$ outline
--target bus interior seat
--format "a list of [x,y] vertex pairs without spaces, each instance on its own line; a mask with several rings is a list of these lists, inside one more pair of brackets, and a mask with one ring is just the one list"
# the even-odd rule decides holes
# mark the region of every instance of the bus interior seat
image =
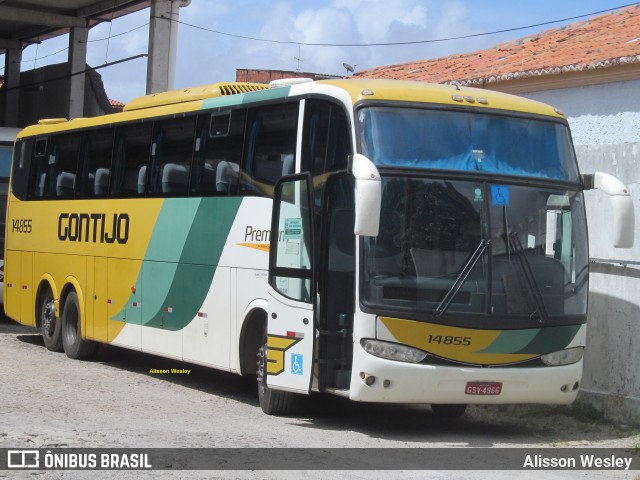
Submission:
[[58,174],[56,182],[56,196],[69,196],[74,194],[75,182],[75,174],[67,172],[62,172]]
[[85,192],[89,192],[93,193],[95,190],[95,177],[94,173],[88,173],[86,183]]
[[430,276],[432,277],[445,275],[458,272],[464,266],[465,262],[469,256],[471,252],[434,249],[410,248],[411,257],[412,257],[417,276]]
[[162,189],[163,193],[187,193],[189,178],[189,171],[186,166],[172,163],[168,163],[163,166],[162,173]]
[[[146,176],[147,166],[145,165],[140,168],[137,174],[137,192],[142,195],[145,191],[146,183]],[[127,186],[126,191],[130,191],[134,189]],[[127,179],[129,179],[130,172],[126,173]],[[129,182],[125,181],[128,186]]]
[[110,170],[107,168],[98,168],[95,173],[94,194],[97,195],[104,195],[108,193],[109,182]]
[[42,197],[45,195],[47,188],[47,176],[48,176],[46,172],[44,172],[40,174],[40,175],[37,187],[36,188],[35,196],[38,197]]
[[239,174],[239,165],[236,163],[223,160],[218,165],[216,171],[216,191],[221,192],[230,192],[233,187],[237,186]]

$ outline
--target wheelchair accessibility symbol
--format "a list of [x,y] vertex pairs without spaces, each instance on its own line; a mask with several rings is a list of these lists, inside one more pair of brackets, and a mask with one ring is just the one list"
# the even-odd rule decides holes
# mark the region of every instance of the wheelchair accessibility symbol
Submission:
[[299,354],[291,354],[291,373],[297,375],[302,375],[303,373],[303,355]]
[[509,187],[501,185],[492,185],[491,190],[492,204],[495,206],[509,206],[510,202],[509,191]]

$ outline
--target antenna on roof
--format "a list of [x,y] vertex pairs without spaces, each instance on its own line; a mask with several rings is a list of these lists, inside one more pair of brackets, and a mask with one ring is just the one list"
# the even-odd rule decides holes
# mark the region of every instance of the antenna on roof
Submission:
[[295,61],[296,59],[297,61],[297,70],[295,71],[299,72],[300,70],[300,62],[303,62],[307,59],[302,58],[301,55],[301,47],[299,43],[298,48],[298,55],[297,57],[293,57]]
[[347,63],[343,63],[343,67],[346,69],[348,74],[351,73],[352,75],[355,71],[355,65],[353,66]]

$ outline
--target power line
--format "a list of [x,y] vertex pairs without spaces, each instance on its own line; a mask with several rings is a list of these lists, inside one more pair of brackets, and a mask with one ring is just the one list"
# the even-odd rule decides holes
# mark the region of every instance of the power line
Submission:
[[[149,21],[144,24],[136,27],[121,33],[98,39],[87,40],[86,43],[90,43],[104,41],[130,33],[134,31],[145,27],[149,25]],[[37,53],[35,58],[27,60],[21,60],[21,63],[37,62],[36,61],[51,57],[58,54],[69,50],[69,47],[65,47],[50,54],[41,57],[37,57]],[[4,67],[0,67],[0,72],[6,68]]]
[[279,44],[284,44],[304,46],[347,47],[400,46],[405,45],[424,44],[466,39],[516,31],[579,19],[613,11],[619,9],[628,7],[637,4],[638,2],[632,3],[590,13],[559,19],[523,26],[481,33],[453,37],[423,40],[399,42],[367,43],[321,43],[301,42],[289,40],[279,40],[255,37],[229,33],[211,29],[179,20],[171,19],[164,17],[153,17],[156,18],[163,18],[192,28],[220,35],[247,40]]
[[127,34],[139,29],[143,28],[149,25],[149,21],[144,24],[136,27],[126,31],[118,34],[110,35],[106,37],[98,39],[87,40],[86,44],[87,43],[90,43],[109,40],[113,38]]
[[124,58],[95,67],[91,67],[77,72],[43,80],[13,87],[0,89],[0,94],[3,93],[14,90],[27,88],[42,85],[42,84],[70,78],[74,76],[79,75],[129,61],[148,56],[149,55],[144,53],[133,56]]
[[35,62],[38,60],[40,60],[56,55],[69,49],[69,47],[66,47],[62,49],[50,54],[41,57],[37,57],[33,59],[26,60],[22,60],[21,63]]

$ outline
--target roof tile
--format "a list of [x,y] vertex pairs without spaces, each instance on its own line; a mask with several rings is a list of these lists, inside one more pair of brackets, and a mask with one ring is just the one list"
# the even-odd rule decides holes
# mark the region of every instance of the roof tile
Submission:
[[444,83],[453,82],[471,85],[534,76],[593,69],[640,62],[640,4],[629,7],[537,34],[500,44],[488,49],[466,54],[457,54],[440,58],[379,67],[356,73],[357,77],[376,78],[408,79]]

